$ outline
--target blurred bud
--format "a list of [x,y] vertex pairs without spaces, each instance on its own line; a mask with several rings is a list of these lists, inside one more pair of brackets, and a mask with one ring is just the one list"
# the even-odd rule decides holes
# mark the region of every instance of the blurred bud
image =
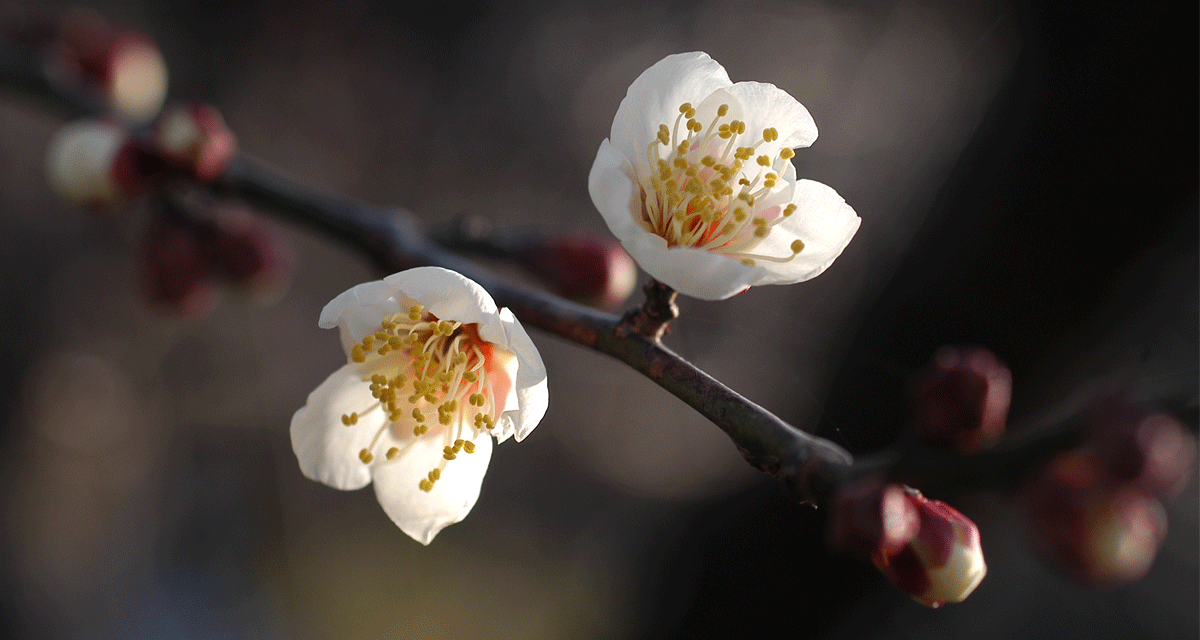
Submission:
[[915,394],[917,435],[924,441],[934,446],[954,446],[964,452],[975,452],[985,448],[997,440],[1004,431],[1011,398],[1011,373],[990,351],[981,348],[963,347],[945,347],[938,352],[930,368],[920,377]]
[[987,570],[982,551],[978,527],[969,519],[943,502],[928,500],[917,490],[905,486],[906,497],[916,509],[919,519],[919,529],[910,542],[894,554],[877,553],[873,558],[874,564],[894,585],[920,603],[933,608],[948,602],[961,602],[974,591],[986,574]]
[[146,36],[131,30],[114,27],[94,13],[74,13],[63,19],[59,30],[58,43],[63,61],[89,86],[98,92],[118,115],[134,123],[146,122],[160,110],[166,95],[167,83],[166,65],[157,46]]
[[919,531],[919,516],[916,506],[909,500],[904,487],[894,484],[885,485],[879,480],[869,479],[848,485],[837,494],[827,529],[827,539],[830,547],[860,554],[869,557],[890,557],[900,552]]
[[1089,450],[1060,455],[1025,487],[1023,494],[1030,530],[1038,551],[1072,578],[1088,586],[1106,586],[1139,579],[1150,569],[1166,531],[1165,511],[1157,500],[1135,484],[1112,482],[1102,461]]
[[619,244],[606,238],[579,235],[543,237],[532,241],[515,252],[515,256],[521,265],[546,280],[557,293],[565,297],[605,307],[614,307],[624,302],[636,287],[637,271],[635,264]]
[[55,134],[48,144],[46,166],[48,180],[53,189],[63,198],[73,203],[91,207],[110,207],[145,186],[152,169],[152,160],[138,149],[124,129],[112,124],[94,120],[85,120],[65,125]]
[[1177,419],[1168,414],[1111,401],[1097,408],[1091,417],[1096,452],[1105,465],[1108,472],[1117,480],[1134,482],[1150,492],[1169,497],[1181,491],[1191,477],[1196,460],[1197,441]]
[[195,226],[189,221],[172,214],[155,215],[146,233],[143,257],[143,266],[148,296],[151,302],[168,309],[189,315],[203,315],[213,306],[216,291],[212,276],[213,266]]
[[172,106],[165,110],[156,121],[153,140],[155,146],[167,159],[184,166],[202,181],[211,181],[221,175],[236,150],[236,139],[225,124],[219,112],[212,106],[201,104]]
[[293,272],[293,261],[290,249],[285,240],[273,226],[241,209],[225,209],[217,212],[215,224],[206,241],[212,260],[225,276],[242,291],[261,301],[268,302],[278,299],[287,288]]

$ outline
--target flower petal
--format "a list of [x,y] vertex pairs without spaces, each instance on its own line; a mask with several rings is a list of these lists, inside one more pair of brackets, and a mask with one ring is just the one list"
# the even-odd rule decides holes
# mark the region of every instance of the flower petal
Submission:
[[798,208],[791,216],[776,226],[760,245],[754,248],[754,252],[766,255],[787,255],[791,253],[790,244],[797,239],[804,243],[804,249],[790,261],[781,263],[762,263],[766,273],[755,285],[794,283],[810,279],[825,271],[845,248],[858,230],[861,220],[854,211],[835,190],[821,183],[809,180],[800,180],[797,184],[791,200]]
[[360,369],[352,365],[345,365],[333,373],[310,394],[306,404],[293,415],[290,427],[292,445],[304,476],[338,489],[349,490],[362,488],[371,481],[370,468],[357,457],[362,449],[367,447],[383,423],[383,412],[376,411],[361,417],[356,425],[347,426],[342,423],[340,416],[365,409],[375,403],[367,385],[362,382]]
[[485,434],[475,440],[476,449],[474,453],[459,453],[456,459],[448,463],[430,492],[421,491],[419,484],[431,470],[438,468],[443,461],[444,439],[426,436],[417,439],[404,454],[391,461],[381,462],[374,467],[375,492],[378,500],[389,518],[405,533],[422,544],[428,545],[440,530],[463,519],[469,512],[477,500],[493,449],[492,439]]
[[683,103],[697,104],[715,90],[732,84],[724,68],[704,52],[691,52],[668,56],[646,70],[633,82],[615,115],[610,135],[613,145],[630,160],[643,158],[647,147],[655,138],[660,124],[671,127],[679,113],[679,106]]
[[418,267],[391,275],[382,280],[389,286],[422,304],[431,313],[440,319],[468,323],[486,324],[496,314],[497,308],[493,299],[480,285],[456,272],[439,267]]
[[766,272],[762,266],[750,266],[742,264],[738,259],[703,250],[688,248],[668,248],[666,242],[660,237],[645,231],[641,231],[630,239],[622,239],[622,244],[639,265],[654,278],[684,294],[704,300],[722,300],[742,292],[765,276]]
[[497,442],[503,442],[508,436],[508,429],[511,429],[516,441],[520,442],[533,430],[544,416],[548,407],[548,393],[546,368],[535,345],[527,333],[509,309],[500,309],[499,315],[507,334],[508,348],[516,355],[518,364],[516,379],[516,397],[518,406],[516,410],[506,410],[502,416],[502,425],[498,425],[497,432],[502,428],[506,430],[503,434],[497,433]]
[[596,207],[601,214],[613,235],[622,240],[633,236],[635,232],[644,231],[634,216],[636,212],[640,213],[642,209],[641,196],[630,161],[622,155],[608,140],[603,140],[589,175],[589,192]]
[[372,281],[357,285],[337,296],[324,307],[321,313],[318,326],[326,329],[338,326],[343,347],[348,357],[352,347],[369,333],[373,333],[378,327],[383,317],[396,312],[393,300],[396,290],[383,281]]
[[740,102],[743,114],[738,117],[745,121],[747,129],[746,135],[759,136],[766,127],[776,128],[779,136],[778,140],[761,145],[757,152],[774,157],[781,148],[808,147],[816,140],[818,133],[814,120],[806,108],[787,92],[770,83],[740,82],[724,90]]

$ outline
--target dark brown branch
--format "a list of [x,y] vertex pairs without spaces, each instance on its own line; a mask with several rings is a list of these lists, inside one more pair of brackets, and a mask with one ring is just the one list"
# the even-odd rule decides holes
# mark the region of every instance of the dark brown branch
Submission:
[[246,156],[238,156],[215,188],[335,238],[351,247],[365,252],[382,271],[389,272],[424,264],[451,268],[478,282],[493,295],[498,304],[509,307],[522,322],[619,359],[683,400],[727,433],[751,464],[781,479],[800,500],[818,500],[822,494],[813,488],[830,484],[797,477],[822,471],[830,481],[840,475],[836,470],[849,464],[852,457],[837,445],[802,432],[732,390],[662,345],[658,339],[667,321],[679,313],[673,302],[675,291],[654,282],[648,288],[649,303],[630,316],[646,315],[645,319],[629,324],[612,315],[550,295],[516,288],[431,241],[417,226],[410,215],[400,210],[384,212],[353,201],[317,194],[287,179]]

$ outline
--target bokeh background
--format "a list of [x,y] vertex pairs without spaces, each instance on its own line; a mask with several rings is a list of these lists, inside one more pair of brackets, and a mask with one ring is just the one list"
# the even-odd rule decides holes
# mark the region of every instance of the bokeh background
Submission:
[[[1095,379],[1120,378],[1141,394],[1195,397],[1198,353],[1197,4],[1184,2],[885,1],[583,2],[462,0],[454,5],[264,0],[114,0],[87,5],[158,40],[171,68],[171,95],[219,106],[245,149],[315,187],[410,210],[434,225],[464,213],[486,216],[502,227],[605,231],[586,194],[586,174],[629,82],[664,54],[700,49],[724,64],[734,80],[771,81],[796,96],[814,115],[822,136],[796,158],[799,174],[834,186],[864,219],[857,238],[827,273],[801,286],[760,288],[721,304],[686,300],[668,344],[781,417],[860,453],[884,447],[903,436],[910,378],[942,343],[985,343],[1013,367],[1015,416],[1035,416]],[[303,229],[285,228],[297,254],[297,276],[286,297],[265,308],[228,295],[204,318],[159,316],[144,304],[137,255],[145,210],[102,219],[55,201],[42,176],[42,150],[62,118],[23,96],[0,92],[0,613],[6,638],[739,638],[779,633],[818,638],[1196,638],[1198,630],[1196,481],[1170,507],[1170,534],[1145,581],[1105,591],[1081,590],[1032,556],[1021,514],[1008,493],[938,494],[980,523],[991,572],[968,602],[930,612],[897,593],[873,568],[823,551],[821,513],[798,506],[743,461],[721,432],[677,400],[612,361],[535,332],[551,376],[551,411],[529,440],[499,447],[474,513],[422,548],[390,524],[368,490],[343,494],[302,478],[289,447],[287,421],[312,388],[344,360],[335,336],[315,327],[320,308],[339,291],[376,276],[359,256]],[[44,3],[0,5],[5,13],[59,6]]]

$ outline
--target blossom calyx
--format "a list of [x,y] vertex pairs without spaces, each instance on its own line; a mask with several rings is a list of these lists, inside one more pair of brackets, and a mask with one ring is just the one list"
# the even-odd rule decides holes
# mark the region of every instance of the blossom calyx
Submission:
[[859,227],[860,219],[832,188],[809,180],[798,180],[791,160],[794,148],[811,145],[818,133],[809,112],[789,94],[771,84],[731,81],[723,67],[701,51],[668,56],[641,74],[631,85],[614,118],[610,136],[601,145],[589,176],[589,193],[608,226],[636,262],[654,278],[684,294],[707,300],[725,299],[756,285],[797,283],[819,275],[839,256]]
[[905,487],[906,497],[916,509],[919,519],[918,531],[908,544],[896,553],[876,552],[872,559],[876,566],[894,585],[920,603],[935,608],[947,602],[960,602],[970,595],[983,579],[987,570],[982,551],[978,527],[969,519],[943,502],[927,499],[916,489]]
[[341,490],[357,489],[373,482],[380,505],[402,531],[426,545],[441,529],[464,518],[476,502],[492,452],[493,440],[523,439],[536,427],[547,408],[546,371],[535,346],[509,309],[498,309],[483,287],[457,273],[437,267],[421,267],[355,286],[325,305],[319,324],[323,328],[337,327],[349,362],[317,386],[291,421],[292,445],[305,476]]

